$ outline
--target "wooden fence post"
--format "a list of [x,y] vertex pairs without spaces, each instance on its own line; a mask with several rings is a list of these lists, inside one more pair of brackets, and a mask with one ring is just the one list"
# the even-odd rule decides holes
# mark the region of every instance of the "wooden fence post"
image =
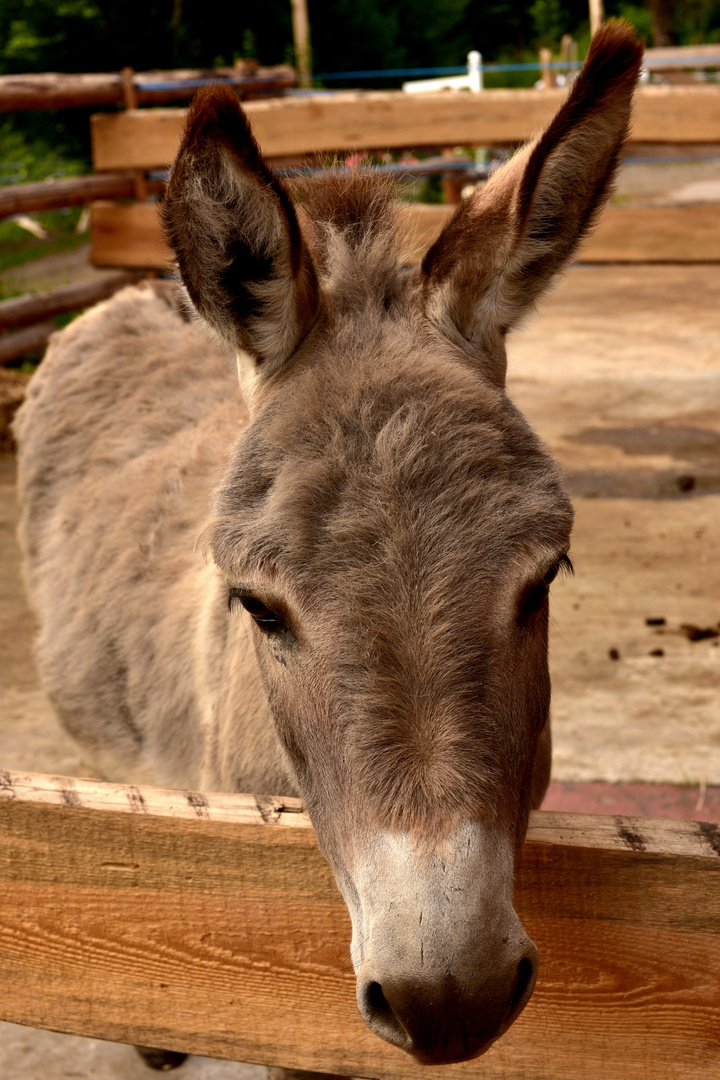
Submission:
[[603,0],[589,0],[589,8],[590,26],[591,34],[595,34],[602,24],[604,20],[604,7]]
[[298,85],[302,88],[309,88],[312,84],[311,57],[310,28],[306,0],[291,0],[293,34],[295,57],[295,62],[298,78]]
[[[124,67],[121,72],[123,91],[123,97],[125,108],[129,110],[134,110],[138,108],[138,96],[134,81],[134,70],[130,67]],[[146,177],[143,170],[134,170],[135,198],[142,203],[148,199],[148,191]]]
[[550,48],[544,47],[539,50],[539,57],[541,68],[541,81],[544,88],[549,89],[555,87],[555,82],[552,70],[550,66],[552,59],[552,54]]

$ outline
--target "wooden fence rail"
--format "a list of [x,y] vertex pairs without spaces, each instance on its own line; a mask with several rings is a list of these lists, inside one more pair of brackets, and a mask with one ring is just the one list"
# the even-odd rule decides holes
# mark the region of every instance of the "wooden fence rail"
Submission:
[[[428,1072],[370,1034],[357,1013],[349,954],[350,920],[306,817],[295,800],[164,791],[18,773],[0,773],[0,1017],[22,1024],[263,1064],[400,1080],[420,1080]],[[720,1067],[720,832],[713,824],[539,813],[534,813],[516,884],[516,909],[541,952],[540,974],[533,1000],[511,1031],[481,1060],[437,1071],[450,1080],[570,1080],[597,1076],[607,1080],[716,1080]]]
[[[429,146],[518,144],[536,133],[552,116],[565,95],[563,90],[491,90],[478,94],[445,94],[407,95],[396,92],[348,92],[327,96],[249,102],[245,107],[262,150],[271,162],[308,155],[393,148],[411,150]],[[720,205],[689,205],[608,209],[603,215],[598,230],[584,245],[580,257],[589,261],[670,262],[718,261],[720,257]],[[91,122],[94,167],[98,170],[136,169],[142,172],[167,166],[175,156],[186,114],[185,109],[129,110],[121,114],[93,116]],[[631,131],[631,141],[679,146],[720,142],[720,87],[708,85],[687,87],[645,87],[638,90]],[[172,264],[154,204],[140,202],[127,206],[98,201],[92,209],[92,260],[97,266],[167,268]],[[431,243],[452,208],[418,206],[405,213],[411,251],[404,254],[409,263],[418,258],[422,243]]]
[[[694,206],[609,208],[604,211],[596,229],[582,244],[578,256],[582,261],[639,263],[654,262],[720,262],[720,204]],[[150,203],[118,204],[99,201],[93,205],[91,259],[97,266],[116,267],[130,266],[170,270],[173,260],[161,227],[158,205]],[[406,204],[403,210],[403,223],[406,235],[402,251],[403,261],[409,265],[416,263],[426,249],[435,239],[455,207],[446,205]]]
[[[95,200],[111,199],[115,200],[132,199],[135,195],[135,174],[129,171],[74,177],[0,186],[0,219],[17,215],[75,206],[83,206]],[[164,182],[160,180],[148,184],[149,194],[161,194],[164,189]]]
[[[342,92],[338,94],[248,101],[245,106],[264,154],[274,163],[317,155],[389,149],[418,150],[431,147],[515,145],[532,136],[548,122],[565,95],[561,89],[541,90],[490,90],[480,94],[407,95],[397,92]],[[0,217],[93,201],[91,259],[97,266],[140,269],[165,269],[170,263],[154,203],[145,201],[163,192],[163,180],[147,173],[166,168],[174,157],[186,112],[181,108],[135,109],[152,79],[159,94],[168,73],[135,74],[131,84],[118,75],[112,92],[134,107],[92,117],[93,164],[99,175],[0,189]],[[691,262],[720,260],[720,207],[702,205],[613,208],[604,214],[597,233],[585,244],[581,257],[588,260],[630,262]],[[678,149],[717,146],[720,142],[720,89],[716,85],[640,87],[633,116],[631,142],[644,148],[657,144]],[[65,100],[73,79],[80,80],[78,94],[99,93],[96,76],[72,76],[61,92],[53,83],[57,76],[10,76],[0,79],[0,110],[12,99],[17,108]],[[422,242],[429,243],[444,222],[448,208],[418,207],[406,215],[412,250],[407,261],[417,258]],[[33,336],[28,329],[2,335],[0,361],[19,356],[32,337],[33,347],[45,340],[51,327],[48,323]],[[266,80],[284,68],[255,73]],[[128,204],[121,202],[135,196],[139,201]],[[206,73],[180,72],[180,76]]]
[[[91,74],[70,74],[48,73],[8,75],[0,76],[0,112],[123,104],[127,90],[127,83],[121,72]],[[131,80],[139,104],[160,104],[192,96],[199,81],[222,80],[233,82],[242,96],[275,91],[296,85],[295,70],[287,65],[265,68],[246,62],[235,67],[167,71],[131,72]]]
[[[214,80],[230,82],[243,100],[275,94],[296,84],[295,71],[286,65],[263,69],[251,61],[228,68],[135,72],[130,69],[115,73],[83,74],[65,74],[49,73],[0,76],[0,112],[123,104],[135,108],[139,105],[159,104],[191,98],[199,85]],[[144,197],[160,194],[164,188],[164,181],[140,179],[137,172],[121,171],[0,187],[0,219],[65,207],[86,205],[97,199],[131,200],[141,189]],[[0,365],[42,348],[55,328],[51,320],[56,313],[68,311],[69,290],[58,290],[57,295],[44,294],[19,307],[24,313],[22,326],[12,320],[16,307],[0,304]],[[114,280],[116,289],[123,281],[117,275],[97,284],[86,295],[79,307],[109,295],[109,286]],[[33,326],[28,314],[31,310],[35,321]]]
[[[270,158],[308,154],[395,148],[420,149],[424,147],[516,145],[537,134],[552,118],[567,94],[565,90],[497,90],[477,94],[447,93],[408,95],[397,92],[351,92],[305,97],[271,99],[247,103],[246,110],[263,153]],[[174,158],[185,117],[185,110],[169,108],[96,115],[91,118],[94,169],[100,170],[165,168]],[[637,91],[631,129],[631,142],[685,145],[720,142],[720,87],[713,84],[684,87],[642,87]]]
[[[98,280],[60,288],[49,291],[29,294],[0,302],[0,329],[12,329],[33,324],[40,319],[49,319],[58,315],[83,309],[108,297],[124,285],[137,281],[140,275],[132,270],[106,274]],[[2,360],[2,338],[0,338],[0,360]]]

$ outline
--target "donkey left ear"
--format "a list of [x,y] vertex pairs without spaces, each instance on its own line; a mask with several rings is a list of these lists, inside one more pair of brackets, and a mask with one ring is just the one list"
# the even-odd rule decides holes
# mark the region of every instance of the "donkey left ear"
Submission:
[[319,293],[315,268],[300,231],[298,220],[287,192],[264,161],[237,98],[229,88],[215,85],[198,93],[190,109],[185,134],[172,169],[163,206],[165,228],[184,283],[197,311],[230,346],[250,354],[268,375],[278,370],[295,350],[314,321],[319,309]]
[[480,191],[462,203],[422,262],[421,273],[425,312],[455,342],[474,353],[486,367],[488,377],[499,386],[504,385],[506,364],[504,338],[575,251],[583,236],[588,232],[609,193],[628,129],[632,97],[642,59],[643,45],[629,25],[619,21],[606,24],[593,38],[585,63],[567,99],[545,132],[502,167]]

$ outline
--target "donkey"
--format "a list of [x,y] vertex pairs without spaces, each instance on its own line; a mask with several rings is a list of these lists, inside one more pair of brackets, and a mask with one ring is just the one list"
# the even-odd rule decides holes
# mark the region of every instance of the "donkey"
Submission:
[[[513,873],[531,809],[540,805],[550,776],[548,597],[551,581],[568,563],[572,510],[559,469],[505,392],[506,336],[570,258],[608,194],[626,136],[642,48],[629,26],[611,22],[595,36],[582,72],[548,129],[460,206],[416,269],[400,267],[396,203],[392,191],[375,180],[338,173],[301,183],[292,193],[269,171],[232,92],[217,86],[198,95],[163,200],[165,223],[197,320],[163,283],[129,288],[82,316],[54,338],[17,420],[24,570],[40,623],[38,654],[42,676],[59,718],[107,778],[215,790],[296,793],[302,797],[350,912],[358,1008],[371,1030],[426,1064],[462,1061],[483,1053],[517,1019],[533,992],[539,956],[513,909]],[[227,349],[236,357],[242,395],[239,401]]]

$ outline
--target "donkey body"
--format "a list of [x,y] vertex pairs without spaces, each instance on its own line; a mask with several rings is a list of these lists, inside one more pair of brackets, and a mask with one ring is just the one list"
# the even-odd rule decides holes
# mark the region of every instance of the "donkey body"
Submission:
[[[207,789],[300,793],[351,913],[359,1009],[372,1030],[426,1062],[460,1061],[483,1052],[517,1017],[533,991],[538,957],[512,907],[513,871],[531,807],[539,805],[549,778],[548,590],[566,560],[573,514],[557,468],[505,392],[505,335],[567,261],[608,193],[625,135],[642,50],[631,31],[616,23],[599,33],[572,94],[544,135],[521,152],[459,210],[415,271],[398,268],[395,202],[382,184],[338,175],[301,186],[294,204],[264,163],[234,98],[218,87],[201,95],[193,108],[165,198],[165,218],[187,292],[222,344],[214,345],[163,284],[129,289],[81,317],[53,340],[17,422],[26,578],[41,624],[38,652],[42,675],[59,717],[109,778]],[[237,356],[243,400],[227,360],[227,345]]]

